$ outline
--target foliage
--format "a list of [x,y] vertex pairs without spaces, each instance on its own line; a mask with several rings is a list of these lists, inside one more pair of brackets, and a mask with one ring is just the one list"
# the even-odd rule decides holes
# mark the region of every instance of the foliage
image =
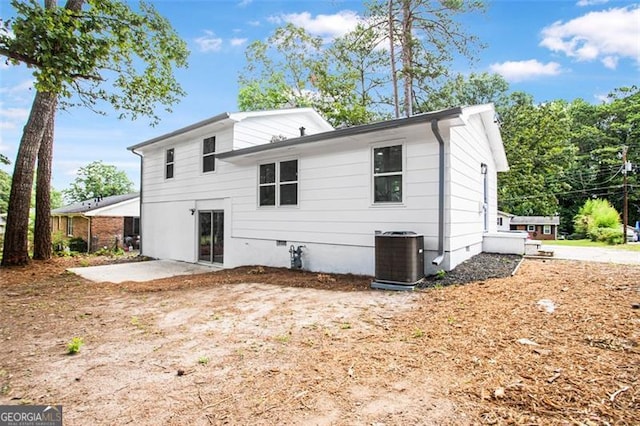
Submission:
[[498,111],[507,104],[509,86],[505,79],[498,74],[490,74],[485,72],[480,74],[472,73],[466,77],[460,74],[451,79],[447,79],[439,87],[425,88],[428,93],[427,98],[418,105],[418,109],[423,112],[449,108],[460,106],[465,106],[490,103],[494,103]]
[[[27,241],[29,210],[29,189],[32,185],[36,159],[50,171],[51,156],[40,153],[40,146],[53,141],[45,138],[45,129],[53,127],[58,100],[62,100],[62,107],[81,105],[103,114],[103,104],[108,104],[123,118],[150,117],[152,124],[157,123],[156,107],[162,104],[167,111],[184,93],[173,74],[173,67],[185,67],[188,54],[186,43],[179,38],[167,20],[158,14],[152,6],[142,1],[136,11],[127,2],[115,0],[67,0],[64,7],[59,7],[56,1],[45,1],[43,6],[36,0],[12,0],[11,4],[16,12],[16,17],[0,20],[0,55],[5,56],[9,64],[24,64],[34,70],[36,93],[29,118],[24,128],[13,175],[11,198],[12,211],[8,215],[2,262],[4,266],[24,264],[29,261]],[[47,221],[37,221],[44,226],[39,226],[36,241],[48,249],[50,227]],[[50,211],[45,190],[37,207],[38,212]],[[43,174],[43,180],[50,180],[50,176]],[[39,189],[49,187],[40,182]]]
[[0,214],[5,214],[8,210],[10,190],[11,188],[11,175],[4,171],[0,169]]
[[70,356],[71,355],[77,354],[80,350],[80,349],[84,344],[84,340],[80,337],[73,337],[69,343],[67,345],[67,352]]
[[54,232],[52,236],[52,248],[55,253],[65,253],[66,250],[69,249],[69,239],[63,231],[59,230]]
[[80,202],[96,198],[131,193],[133,190],[133,184],[124,171],[118,170],[116,166],[104,164],[102,161],[95,161],[78,170],[76,179],[71,184],[70,188],[63,190],[65,198],[70,202]]
[[68,105],[80,104],[95,110],[99,102],[107,102],[123,117],[135,119],[141,116],[151,117],[156,123],[155,105],[164,105],[167,110],[185,94],[173,75],[173,67],[186,67],[188,54],[186,44],[177,35],[167,20],[159,14],[151,4],[140,2],[138,10],[134,10],[128,3],[116,0],[76,0],[69,3],[89,6],[75,11],[73,7],[42,7],[36,0],[26,1],[12,0],[11,4],[17,13],[15,18],[1,21],[0,53],[8,58],[11,64],[25,63],[34,69],[35,85],[38,91],[56,93],[67,99],[76,96]]
[[567,105],[561,101],[554,101],[538,105],[534,104],[532,97],[522,92],[517,92],[510,95],[507,103],[501,110],[502,125],[501,131],[510,170],[499,175],[499,209],[517,215],[555,215],[559,208],[557,194],[571,189],[564,179],[565,171],[574,165],[576,148],[570,142],[570,119]]
[[10,160],[3,154],[0,153],[0,164],[10,165]]
[[86,253],[88,249],[88,244],[83,238],[79,237],[74,237],[69,239],[68,244],[69,249],[73,252]]
[[586,235],[593,241],[603,241],[612,244],[622,243],[622,235],[620,218],[618,213],[608,200],[600,199],[589,199],[583,205],[574,219],[574,228],[578,233]]
[[358,104],[357,79],[358,75],[349,67],[344,67],[344,63],[332,60],[345,51],[333,49],[323,53],[321,38],[311,36],[302,28],[288,24],[277,29],[266,41],[255,41],[248,46],[245,52],[247,64],[239,78],[240,86],[238,98],[239,108],[243,111],[249,111],[295,107],[312,107],[324,115],[334,126],[366,123],[371,117],[365,106]]

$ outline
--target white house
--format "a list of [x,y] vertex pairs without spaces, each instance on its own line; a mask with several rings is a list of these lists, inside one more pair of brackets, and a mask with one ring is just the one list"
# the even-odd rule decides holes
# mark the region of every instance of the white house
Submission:
[[441,269],[449,270],[482,250],[484,234],[497,233],[497,172],[507,170],[508,166],[493,106],[489,104],[450,109],[399,119],[335,130],[312,109],[300,109],[222,114],[127,148],[142,158],[141,194],[142,254],[157,258],[218,264],[224,267],[247,265],[290,266],[290,246],[303,246],[303,267],[315,271],[365,274],[374,275],[374,236],[383,231],[412,231],[424,236],[425,272],[429,274]]

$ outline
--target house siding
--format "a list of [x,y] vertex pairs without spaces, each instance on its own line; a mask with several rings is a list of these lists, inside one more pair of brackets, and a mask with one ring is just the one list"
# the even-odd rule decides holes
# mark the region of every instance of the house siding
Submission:
[[[438,255],[438,144],[428,121],[372,133],[357,134],[306,145],[294,145],[286,149],[260,152],[247,157],[216,160],[216,172],[204,174],[199,172],[201,138],[212,134],[200,131],[198,135],[184,134],[138,149],[144,154],[142,216],[142,234],[145,256],[197,262],[197,211],[222,209],[225,218],[224,267],[256,264],[287,267],[290,261],[289,246],[305,245],[303,258],[305,269],[333,272],[346,272],[374,275],[374,237],[378,231],[412,231],[424,236],[426,273],[433,273],[437,268],[430,263]],[[484,218],[481,211],[483,184],[479,163],[481,158],[491,166],[491,157],[484,133],[474,129],[450,132],[447,122],[441,122],[442,133],[447,141],[446,184],[446,199],[446,260],[437,269],[449,269],[481,250]],[[372,147],[403,144],[403,202],[399,204],[373,204]],[[258,172],[260,164],[292,160],[298,160],[298,206],[258,207]],[[223,148],[254,146],[260,134],[271,135],[283,122],[269,126],[263,123],[274,123],[272,116],[262,120],[244,120],[235,124],[234,130],[227,128],[217,130],[216,140]],[[175,147],[175,179],[164,180],[164,149]],[[490,173],[489,202],[495,201],[495,166]],[[298,132],[299,123],[288,115],[287,126]],[[495,206],[488,223],[495,223]],[[475,144],[472,152],[467,146]],[[281,129],[275,135],[284,134]]]

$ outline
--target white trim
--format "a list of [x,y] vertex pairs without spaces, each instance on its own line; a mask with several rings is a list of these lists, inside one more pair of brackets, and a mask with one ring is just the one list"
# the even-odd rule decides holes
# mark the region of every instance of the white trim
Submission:
[[[216,153],[217,155],[217,140],[216,135],[212,135],[214,136],[210,136],[202,138],[200,145],[201,149],[200,150],[200,172],[203,174],[211,174],[216,172],[217,170],[216,164],[217,160]],[[213,170],[204,171],[204,163],[205,157],[210,157],[213,156]],[[214,148],[212,152],[204,154],[204,147],[205,141],[210,139],[213,139]]]
[[551,235],[552,233],[551,225],[543,225],[543,235]]
[[[275,160],[271,160],[263,162],[257,164],[257,184],[256,205],[258,209],[289,208],[298,208],[300,203],[300,159],[296,157]],[[293,181],[280,182],[280,166],[282,162],[296,161],[297,172],[296,170],[297,180]],[[280,189],[282,185],[288,185],[296,184],[296,204],[281,204],[280,195]],[[260,187],[274,186],[275,190],[275,204],[271,205],[261,205],[260,200]],[[274,182],[272,183],[260,184],[260,168],[265,165],[269,165],[274,163],[275,167],[274,174]]]

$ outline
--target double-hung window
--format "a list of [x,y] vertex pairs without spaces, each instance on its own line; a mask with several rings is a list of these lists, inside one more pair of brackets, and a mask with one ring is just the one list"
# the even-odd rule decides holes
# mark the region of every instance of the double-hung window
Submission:
[[546,235],[551,235],[551,225],[544,225],[543,228],[543,234]]
[[534,225],[527,225],[527,231],[530,232],[535,232],[536,230],[536,226]]
[[401,203],[403,200],[403,145],[394,145],[392,146],[378,147],[373,149],[373,173],[374,203]]
[[215,171],[215,144],[216,140],[215,136],[203,139],[202,162],[202,169],[203,173]]
[[298,160],[285,161],[263,164],[259,166],[259,206],[289,206],[298,204]]
[[67,236],[73,236],[73,216],[67,216]]
[[165,177],[166,179],[170,179],[174,177],[174,148],[171,148],[166,150],[165,163]]

